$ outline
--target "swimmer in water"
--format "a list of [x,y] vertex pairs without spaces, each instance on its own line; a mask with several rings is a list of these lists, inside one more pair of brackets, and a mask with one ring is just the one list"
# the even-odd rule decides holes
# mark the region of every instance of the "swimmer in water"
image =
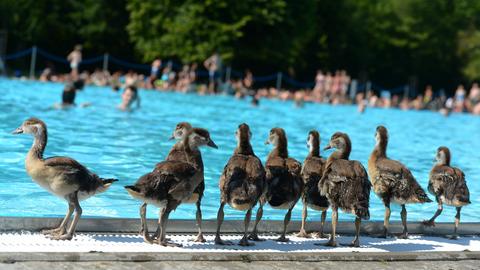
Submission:
[[[84,85],[84,81],[82,80],[77,80],[73,82],[66,84],[62,93],[62,102],[53,105],[54,110],[55,109],[66,109],[71,107],[76,106],[75,101],[76,96],[76,92],[83,89]],[[80,107],[86,107],[91,105],[89,102],[80,104]]]
[[132,85],[128,86],[127,86],[122,94],[122,102],[118,107],[120,110],[125,111],[131,111],[132,109],[131,107],[134,102],[138,103],[137,104],[136,108],[140,108],[140,99],[138,95],[138,91],[136,87]]

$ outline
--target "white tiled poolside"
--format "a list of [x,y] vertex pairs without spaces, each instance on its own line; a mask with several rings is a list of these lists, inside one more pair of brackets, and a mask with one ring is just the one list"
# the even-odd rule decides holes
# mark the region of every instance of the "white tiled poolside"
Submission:
[[[456,240],[440,237],[412,235],[406,240],[393,238],[385,239],[369,237],[361,237],[361,248],[342,246],[335,248],[314,245],[314,243],[325,243],[328,239],[305,239],[289,235],[291,242],[279,243],[272,240],[278,236],[272,235],[263,235],[268,241],[256,242],[256,246],[248,247],[242,247],[237,245],[229,246],[218,246],[213,243],[214,236],[210,234],[206,236],[207,243],[198,243],[191,241],[194,235],[178,234],[168,236],[175,242],[184,245],[180,248],[166,247],[145,243],[139,235],[114,233],[78,233],[72,241],[61,241],[51,240],[39,233],[23,232],[0,233],[0,252],[117,252],[121,253],[138,252],[152,253],[161,252],[199,253],[218,252],[232,253],[239,252],[264,253],[277,252],[281,253],[308,252],[314,253],[331,252],[347,253],[356,252],[406,252],[465,251],[480,251],[480,236],[463,236]],[[339,236],[337,240],[339,244],[349,244],[353,236]],[[240,235],[226,235],[224,239],[236,242],[240,239]]]

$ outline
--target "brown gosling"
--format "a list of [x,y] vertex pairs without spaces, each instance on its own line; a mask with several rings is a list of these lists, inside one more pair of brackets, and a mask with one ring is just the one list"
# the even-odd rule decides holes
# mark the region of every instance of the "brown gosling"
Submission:
[[[204,167],[201,152],[197,149],[186,148],[183,142],[183,139],[193,128],[189,122],[179,122],[177,125],[170,139],[174,139],[178,140],[171,149],[166,158],[167,161],[180,161],[193,163],[201,172],[200,176],[202,179],[200,183],[194,191],[191,197],[183,201],[183,203],[196,203],[196,223],[199,231],[197,237],[193,240],[196,242],[204,242],[206,241],[203,235],[202,228],[202,218],[201,203],[205,189],[204,176]],[[159,226],[153,238],[158,238],[160,231]]]
[[240,124],[235,134],[237,141],[237,146],[233,154],[226,165],[220,178],[219,185],[221,193],[221,198],[220,205],[217,216],[217,228],[215,240],[215,244],[224,245],[231,245],[233,242],[221,240],[220,231],[224,218],[224,207],[227,202],[233,208],[240,211],[246,211],[244,222],[245,229],[244,234],[239,243],[240,246],[250,246],[255,244],[248,241],[248,229],[251,218],[252,209],[257,203],[263,194],[266,186],[265,177],[265,171],[260,159],[255,155],[250,143],[251,133],[248,124]]
[[325,160],[320,155],[320,136],[317,130],[313,130],[309,132],[307,140],[307,146],[309,149],[309,153],[303,163],[301,174],[304,182],[304,190],[302,196],[303,207],[301,228],[299,233],[296,235],[299,237],[311,237],[306,231],[307,207],[322,212],[321,217],[321,226],[317,236],[321,238],[325,237],[323,230],[326,218],[326,213],[328,209],[329,205],[328,199],[324,196],[320,194],[318,187],[318,183],[323,174],[323,170],[325,165]]
[[351,151],[351,141],[346,133],[336,132],[331,138],[328,145],[325,149],[335,148],[337,150],[328,157],[325,167],[323,175],[319,182],[319,189],[322,195],[326,196],[330,204],[332,211],[332,230],[329,241],[324,245],[336,247],[337,243],[335,239],[336,235],[336,228],[338,221],[338,207],[345,212],[355,215],[355,237],[349,246],[359,247],[360,243],[359,239],[361,220],[367,220],[370,218],[369,207],[369,196],[371,187],[366,170],[359,161],[349,160],[349,156]]
[[430,220],[423,221],[424,226],[435,226],[435,220],[442,212],[443,208],[443,204],[454,206],[457,212],[455,216],[454,230],[453,234],[449,238],[454,239],[458,239],[458,235],[457,231],[460,221],[460,213],[463,206],[470,204],[470,196],[469,192],[463,171],[450,165],[451,157],[450,150],[446,147],[442,146],[437,149],[436,158],[435,156],[436,161],[430,173],[428,189],[430,193],[434,195],[438,204],[438,209]]
[[388,237],[389,220],[391,211],[390,208],[390,203],[395,203],[400,204],[402,208],[401,212],[401,216],[403,227],[403,231],[399,238],[404,239],[408,238],[407,219],[407,212],[405,204],[410,203],[422,203],[431,202],[426,193],[418,183],[408,168],[400,162],[388,158],[386,153],[388,142],[388,130],[383,126],[378,126],[375,134],[376,144],[368,162],[368,169],[371,181],[374,191],[383,202],[385,206],[384,231],[381,237]]
[[[285,216],[282,235],[275,241],[284,242],[290,241],[286,236],[287,228],[291,218],[291,213],[293,208],[300,198],[303,190],[303,181],[301,177],[301,164],[294,159],[289,157],[288,152],[288,144],[285,132],[282,128],[274,128],[270,130],[269,137],[265,144],[272,144],[274,147],[268,156],[265,168],[266,170],[266,179],[267,185],[266,200],[272,208],[279,209],[288,209]],[[262,203],[258,211],[254,227],[249,239],[257,241],[262,240],[258,237],[257,230],[257,226],[263,214]]]
[[[157,164],[153,172],[147,174],[139,178],[135,185],[125,187],[131,196],[144,202],[140,208],[140,214],[143,237],[146,242],[151,243],[155,242],[164,246],[182,246],[179,244],[171,242],[166,238],[166,228],[169,214],[179,206],[182,202],[191,197],[195,189],[202,180],[202,173],[195,164],[181,161],[164,161]],[[217,147],[210,137],[209,133],[204,129],[192,129],[184,139],[184,144],[188,151],[206,145],[217,149]],[[154,241],[149,235],[146,220],[146,210],[147,204],[152,204],[160,208],[159,217],[160,234]]]
[[[49,192],[67,201],[69,207],[67,213],[58,228],[47,230],[41,232],[48,235],[53,239],[58,240],[71,240],[75,232],[77,224],[82,214],[82,209],[78,201],[84,200],[96,194],[106,191],[114,181],[119,181],[116,179],[104,179],[93,173],[74,159],[67,157],[56,157],[44,158],[43,154],[47,144],[47,127],[45,123],[39,119],[35,118],[29,118],[19,127],[12,134],[31,134],[34,138],[34,142],[26,157],[25,164],[26,170],[29,176],[38,184]],[[68,229],[66,229],[69,220],[73,212],[75,212],[74,217]]]

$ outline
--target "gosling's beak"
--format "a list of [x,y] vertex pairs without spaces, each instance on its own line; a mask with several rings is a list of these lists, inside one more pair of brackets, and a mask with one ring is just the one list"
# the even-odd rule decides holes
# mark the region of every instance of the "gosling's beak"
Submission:
[[171,135],[171,137],[169,137],[169,140],[173,140],[175,138],[174,135]]
[[208,146],[213,148],[218,149],[218,146],[210,139],[207,145]]
[[266,145],[270,144],[269,140],[266,140],[265,142],[265,146]]
[[19,127],[13,131],[12,130],[12,134],[22,134],[24,132],[22,127]]
[[324,149],[324,151],[327,150],[331,149],[332,147],[329,143]]

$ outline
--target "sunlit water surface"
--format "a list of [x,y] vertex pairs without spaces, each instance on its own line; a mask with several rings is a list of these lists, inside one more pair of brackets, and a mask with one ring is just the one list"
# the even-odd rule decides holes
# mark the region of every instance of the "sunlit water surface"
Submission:
[[[453,154],[452,164],[464,170],[470,188],[472,205],[463,208],[462,221],[480,222],[478,212],[480,185],[480,138],[480,117],[463,114],[454,114],[447,118],[432,112],[403,111],[391,109],[369,109],[363,114],[359,114],[354,106],[334,106],[314,104],[307,104],[302,108],[295,108],[293,103],[273,100],[261,100],[259,107],[253,109],[248,100],[239,100],[226,96],[200,96],[192,94],[165,93],[141,90],[141,109],[130,113],[119,111],[116,107],[120,101],[120,94],[103,87],[87,87],[77,95],[77,104],[91,102],[92,106],[85,108],[78,107],[67,110],[48,109],[59,100],[64,85],[53,83],[28,82],[0,79],[0,216],[63,216],[67,207],[65,201],[49,194],[30,179],[24,169],[24,158],[32,143],[32,137],[28,135],[11,135],[10,133],[31,115],[40,118],[48,124],[49,138],[45,157],[60,155],[72,157],[103,177],[114,177],[120,179],[108,191],[82,202],[84,216],[137,218],[140,202],[131,198],[124,189],[124,185],[132,184],[142,175],[152,170],[155,164],[164,159],[173,143],[167,139],[178,121],[189,121],[195,126],[207,128],[220,149],[202,148],[205,167],[206,190],[202,205],[204,219],[215,219],[219,202],[218,180],[224,166],[235,147],[234,132],[239,123],[245,122],[249,124],[253,133],[252,144],[257,155],[264,161],[271,147],[264,144],[270,128],[276,126],[285,128],[289,141],[289,154],[302,162],[307,154],[306,139],[309,130],[318,129],[322,137],[321,147],[325,146],[329,137],[336,131],[349,133],[353,146],[351,158],[361,161],[365,166],[374,145],[374,132],[377,125],[382,124],[388,127],[390,134],[388,154],[391,158],[398,159],[409,167],[421,185],[426,188],[436,148],[442,145],[449,146]],[[436,203],[421,205],[411,205],[407,206],[409,221],[422,220],[430,217],[436,211]],[[370,197],[370,211],[373,220],[383,220],[384,206],[373,192]],[[195,209],[193,205],[184,204],[180,206],[171,216],[178,219],[195,219]],[[272,209],[266,206],[264,219],[282,220],[286,211]],[[437,221],[453,221],[455,209],[447,206]],[[226,219],[243,219],[243,213],[226,207]],[[298,202],[293,213],[293,219],[300,219],[302,205]],[[400,220],[399,206],[393,206],[392,220]],[[309,219],[319,220],[319,212],[309,210]],[[148,211],[149,217],[155,217],[158,210],[151,206]],[[351,214],[340,214],[340,219],[352,220]]]

